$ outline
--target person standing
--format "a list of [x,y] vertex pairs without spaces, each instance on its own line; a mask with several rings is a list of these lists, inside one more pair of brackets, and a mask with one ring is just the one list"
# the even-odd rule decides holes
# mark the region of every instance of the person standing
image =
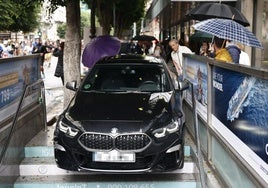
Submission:
[[226,44],[226,48],[231,56],[234,63],[239,64],[241,50],[237,45],[236,43],[235,45],[235,42],[228,40],[227,40]]
[[59,46],[60,47],[55,48],[53,52],[53,56],[58,57],[58,59],[55,71],[54,76],[59,77],[61,78],[63,86],[64,84],[64,72],[63,67],[64,65],[63,60],[64,46],[64,42],[61,42]]
[[215,59],[218,60],[226,62],[233,62],[233,60],[230,54],[226,48],[225,47],[226,40],[218,38],[219,37],[214,37],[213,45],[215,53]]
[[178,80],[181,81],[182,79],[183,64],[182,63],[183,58],[182,55],[184,53],[192,53],[192,52],[188,47],[179,45],[179,41],[175,39],[171,39],[169,43],[169,47],[170,46],[172,50],[171,55],[172,62],[174,66],[174,67],[171,71],[177,75],[178,76]]
[[160,44],[156,44],[156,46],[155,47],[152,55],[158,58],[160,58],[160,57],[164,59],[166,59],[166,56],[162,45]]
[[209,49],[209,43],[206,41],[202,41],[202,44],[200,48],[200,53],[198,53],[202,56],[211,57],[211,53]]
[[241,44],[238,44],[238,48],[239,47],[241,51],[239,60],[239,64],[250,66],[251,66],[249,55],[245,52],[245,46]]
[[[176,75],[175,78],[173,78],[175,81],[175,88],[178,88],[179,86],[179,81],[182,81],[183,77],[182,72],[183,74],[183,64],[182,62],[183,58],[182,54],[185,53],[192,53],[192,52],[188,47],[179,45],[179,41],[175,39],[171,39],[169,42],[169,46],[170,46],[172,50],[171,54],[172,64],[173,62],[173,67],[171,70],[172,73]],[[175,104],[174,109],[177,113],[179,117],[183,112],[182,109],[181,95],[179,92],[175,92]]]
[[35,53],[40,53],[41,58],[41,62],[40,67],[41,74],[43,77],[44,78],[45,76],[44,71],[44,67],[43,67],[44,65],[45,55],[47,52],[46,46],[43,45],[41,40],[39,39],[37,39],[36,42],[37,42],[35,46],[33,48],[33,52],[32,50],[33,55]]

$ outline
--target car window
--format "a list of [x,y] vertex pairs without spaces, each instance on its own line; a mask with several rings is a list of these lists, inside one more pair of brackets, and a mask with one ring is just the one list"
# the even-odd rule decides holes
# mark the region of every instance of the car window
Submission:
[[123,92],[129,91],[150,92],[159,92],[168,91],[170,88],[168,83],[167,76],[164,70],[161,66],[155,64],[149,65],[140,65],[121,64],[117,65],[96,65],[91,71],[84,82],[82,88],[83,91],[89,91],[93,90],[109,92],[116,92],[114,91]]

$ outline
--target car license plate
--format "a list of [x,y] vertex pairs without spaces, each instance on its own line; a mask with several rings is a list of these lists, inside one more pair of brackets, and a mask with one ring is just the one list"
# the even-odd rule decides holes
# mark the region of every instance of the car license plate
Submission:
[[93,161],[98,162],[129,162],[134,163],[135,161],[135,153],[127,152],[119,152],[116,150],[111,150],[113,151],[106,152],[100,151],[102,152],[94,152],[93,155]]

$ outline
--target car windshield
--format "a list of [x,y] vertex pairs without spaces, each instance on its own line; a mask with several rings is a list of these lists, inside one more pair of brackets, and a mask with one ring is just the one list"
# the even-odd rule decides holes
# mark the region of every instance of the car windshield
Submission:
[[150,64],[146,65],[142,64],[137,64],[133,65],[127,64],[116,64],[111,65],[103,64],[101,65],[95,65],[83,83],[82,87],[82,91],[89,91],[112,92],[162,92],[169,91],[170,87],[168,83],[167,76],[164,70],[160,65],[154,64]]

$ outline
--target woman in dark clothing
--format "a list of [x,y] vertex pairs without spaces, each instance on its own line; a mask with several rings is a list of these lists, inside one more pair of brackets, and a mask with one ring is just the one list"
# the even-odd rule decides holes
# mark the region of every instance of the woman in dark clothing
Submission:
[[59,77],[61,77],[63,85],[64,85],[64,78],[63,63],[63,58],[64,46],[64,42],[61,42],[58,48],[55,48],[54,52],[53,50],[53,54],[55,57],[59,57],[58,58],[57,66],[56,67],[54,76]]

